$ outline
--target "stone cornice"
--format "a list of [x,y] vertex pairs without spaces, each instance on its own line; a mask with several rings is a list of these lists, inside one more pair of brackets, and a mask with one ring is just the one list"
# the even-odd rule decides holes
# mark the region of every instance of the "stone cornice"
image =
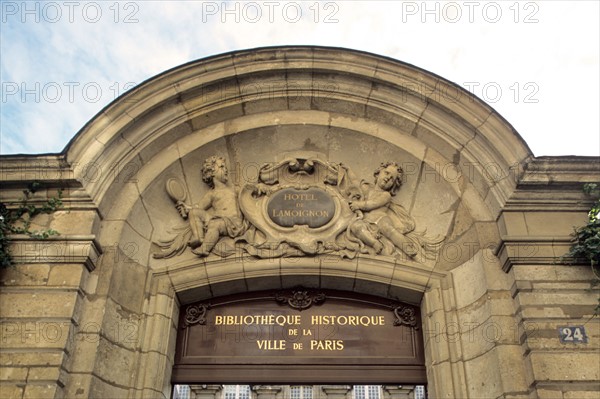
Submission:
[[507,201],[503,211],[558,211],[587,212],[594,201],[593,197],[584,194],[582,188],[585,183],[594,183],[600,181],[600,157],[576,156],[547,156],[533,159],[525,165],[517,183],[517,187],[513,194]]
[[19,186],[25,186],[32,181],[42,181],[47,185],[65,185],[82,186],[74,179],[74,172],[66,160],[64,155],[56,154],[42,154],[40,155],[2,155],[0,166],[0,181],[4,187]]
[[558,236],[554,237],[542,236],[503,236],[500,243],[494,254],[500,259],[503,271],[507,272],[515,265],[525,264],[530,265],[546,265],[560,263],[560,258],[566,254],[572,244],[572,238],[569,236]]
[[565,188],[575,186],[580,187],[583,183],[596,182],[600,179],[600,157],[582,156],[546,156],[533,159],[525,165],[524,171],[518,183],[517,188],[554,187],[561,187]]
[[9,235],[11,255],[15,264],[48,264],[59,263],[84,264],[89,271],[93,271],[96,267],[98,259],[102,252],[100,247],[96,241],[94,235],[82,235],[50,237],[46,239],[42,239],[32,238],[25,235]]

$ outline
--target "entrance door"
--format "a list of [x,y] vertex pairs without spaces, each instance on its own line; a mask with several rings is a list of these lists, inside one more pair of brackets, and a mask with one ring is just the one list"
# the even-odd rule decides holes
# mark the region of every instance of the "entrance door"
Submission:
[[[347,399],[370,399],[401,398],[426,399],[426,390],[424,385],[397,385],[393,386],[371,385],[357,385],[351,386],[335,385],[331,386],[307,385],[282,385],[268,387],[275,399],[326,399],[333,394],[338,398],[343,397]],[[251,399],[259,395],[254,392],[252,385],[175,385],[172,399],[192,399],[199,397],[207,399],[209,394],[215,399]],[[260,385],[256,390],[261,391]]]

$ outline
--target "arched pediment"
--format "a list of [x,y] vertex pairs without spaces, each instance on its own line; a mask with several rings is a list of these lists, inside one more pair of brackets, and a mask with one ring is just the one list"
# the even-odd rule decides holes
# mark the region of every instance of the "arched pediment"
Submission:
[[[512,127],[489,106],[454,84],[419,68],[380,56],[350,50],[316,47],[277,47],[234,52],[192,62],[166,72],[142,84],[117,99],[86,125],[66,148],[66,159],[74,168],[76,176],[97,205],[103,222],[97,238],[102,246],[118,245],[119,249],[137,263],[160,273],[198,263],[198,257],[187,248],[176,260],[155,259],[158,242],[167,238],[182,220],[164,186],[169,179],[179,179],[188,195],[188,205],[197,204],[209,189],[202,181],[200,170],[205,159],[214,155],[226,158],[235,186],[258,182],[259,170],[264,163],[277,163],[289,155],[310,154],[340,170],[337,165],[348,165],[362,179],[371,181],[374,169],[382,162],[395,161],[404,168],[404,185],[394,198],[416,222],[415,232],[426,230],[431,237],[439,237],[436,259],[424,261],[413,258],[400,262],[379,256],[378,248],[370,252],[373,269],[382,271],[363,280],[384,284],[383,292],[393,285],[409,287],[416,293],[423,293],[433,272],[442,273],[472,258],[479,249],[497,245],[499,236],[493,221],[514,189],[521,166],[533,155]],[[321,266],[317,274],[332,277],[346,273],[343,277],[363,281],[342,261],[331,270]],[[192,290],[215,282],[209,274],[184,290]],[[210,257],[200,263],[207,270],[221,262]],[[224,280],[246,279],[243,267]],[[329,254],[326,250],[305,250],[304,255]],[[407,293],[407,299],[417,303],[419,298]],[[344,249],[333,252],[344,259]],[[245,252],[255,256],[255,248]],[[403,277],[394,283],[395,275]],[[290,244],[294,249],[298,239]]]
[[434,74],[405,63],[368,53],[335,48],[289,46],[238,51],[192,62],[168,71],[139,85],[110,104],[82,129],[65,150],[68,161],[74,165],[78,177],[98,204],[102,206],[111,190],[119,189],[129,175],[156,161],[164,149],[177,142],[180,157],[217,138],[237,134],[256,127],[310,124],[327,129],[331,126],[349,128],[364,134],[391,140],[440,172],[451,176],[448,180],[456,180],[456,172],[465,177],[455,189],[461,196],[470,182],[476,192],[467,195],[481,198],[493,217],[511,194],[520,166],[533,155],[520,137],[504,119],[481,100],[454,84]]

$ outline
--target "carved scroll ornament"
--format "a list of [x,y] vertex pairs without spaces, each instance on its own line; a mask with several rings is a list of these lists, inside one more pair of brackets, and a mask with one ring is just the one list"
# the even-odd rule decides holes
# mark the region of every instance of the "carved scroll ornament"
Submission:
[[189,326],[198,324],[201,325],[206,325],[206,316],[209,306],[205,304],[201,304],[199,305],[192,305],[187,307],[183,325],[183,328],[187,328]]
[[419,329],[417,322],[417,320],[414,309],[404,306],[398,306],[393,308],[393,311],[395,316],[394,325],[397,326],[405,325],[413,328],[417,330]]
[[275,299],[280,303],[289,305],[291,308],[299,310],[304,310],[309,308],[313,305],[321,304],[326,298],[325,294],[320,292],[314,292],[309,290],[301,289],[296,289],[296,290],[280,292],[276,294]]

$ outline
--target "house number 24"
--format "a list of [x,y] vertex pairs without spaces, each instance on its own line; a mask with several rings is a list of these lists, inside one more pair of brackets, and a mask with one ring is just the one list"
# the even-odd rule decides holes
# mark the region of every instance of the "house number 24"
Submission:
[[580,343],[587,344],[588,340],[583,326],[567,326],[563,327],[558,327],[559,337],[561,343]]

